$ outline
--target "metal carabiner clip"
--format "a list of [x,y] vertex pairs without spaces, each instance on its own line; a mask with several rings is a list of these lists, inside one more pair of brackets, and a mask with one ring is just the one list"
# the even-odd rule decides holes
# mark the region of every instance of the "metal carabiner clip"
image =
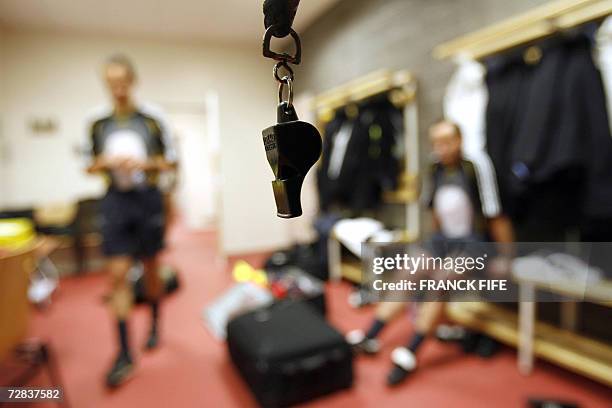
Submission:
[[283,61],[297,65],[299,65],[301,61],[301,41],[299,36],[295,30],[291,29],[289,35],[294,39],[296,50],[295,55],[292,55],[285,53],[280,54],[272,51],[270,47],[273,34],[277,28],[277,25],[272,25],[266,29],[263,40],[263,56],[269,58],[273,59],[277,61]]

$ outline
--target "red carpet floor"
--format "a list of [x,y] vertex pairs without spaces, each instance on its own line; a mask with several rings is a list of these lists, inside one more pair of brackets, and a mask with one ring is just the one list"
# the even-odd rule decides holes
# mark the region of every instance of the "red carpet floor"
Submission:
[[[162,347],[150,353],[141,352],[148,324],[148,310],[139,306],[130,322],[133,348],[137,351],[137,372],[133,379],[118,390],[109,393],[103,385],[104,375],[113,357],[115,342],[114,327],[101,301],[105,288],[104,276],[95,274],[63,280],[51,307],[32,316],[31,334],[49,341],[54,348],[69,399],[73,407],[247,407],[255,405],[250,393],[229,363],[224,345],[213,339],[203,326],[201,319],[201,309],[230,285],[229,265],[221,261],[215,249],[216,236],[212,233],[192,233],[174,227],[164,259],[181,271],[182,288],[164,303],[162,318]],[[442,345],[432,340],[422,347],[419,371],[403,385],[390,391],[383,383],[389,367],[389,354],[393,347],[405,341],[410,333],[409,320],[405,317],[392,325],[381,335],[384,346],[382,354],[375,358],[360,357],[355,364],[355,380],[354,388],[311,402],[308,407],[524,407],[528,396],[553,397],[577,402],[583,407],[612,407],[612,393],[611,389],[540,361],[531,377],[523,377],[517,371],[514,350],[506,349],[490,360],[464,355],[452,345]],[[373,310],[356,311],[349,308],[346,301],[350,288],[348,284],[341,283],[328,286],[328,305],[332,323],[342,331],[365,326]],[[245,258],[254,264],[262,262],[263,256],[253,256]],[[45,385],[45,377],[37,379],[38,385]]]

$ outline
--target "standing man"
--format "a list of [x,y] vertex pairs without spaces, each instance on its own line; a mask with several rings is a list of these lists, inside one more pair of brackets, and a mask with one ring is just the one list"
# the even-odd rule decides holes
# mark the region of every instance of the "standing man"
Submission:
[[164,246],[165,213],[162,196],[157,184],[159,173],[174,170],[176,161],[165,121],[158,111],[149,106],[136,104],[132,94],[136,79],[136,72],[130,60],[122,55],[115,55],[108,59],[104,65],[103,76],[112,100],[112,106],[98,110],[89,124],[89,143],[92,159],[87,169],[87,173],[104,175],[108,183],[108,190],[100,206],[102,222],[103,251],[108,260],[107,267],[110,280],[108,303],[117,322],[119,350],[115,361],[107,376],[106,382],[109,387],[115,387],[127,380],[133,370],[133,362],[128,339],[127,319],[132,306],[132,289],[127,280],[128,272],[136,260],[141,260],[144,266],[145,285],[152,315],[152,321],[145,349],[154,349],[158,343],[159,300],[164,290],[158,272],[157,256]]

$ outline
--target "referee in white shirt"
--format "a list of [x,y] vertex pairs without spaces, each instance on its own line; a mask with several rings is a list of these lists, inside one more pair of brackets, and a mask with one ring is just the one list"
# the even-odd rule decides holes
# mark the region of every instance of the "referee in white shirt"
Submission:
[[127,320],[132,304],[132,290],[127,281],[127,274],[136,259],[143,261],[146,290],[152,313],[152,323],[145,349],[152,349],[158,345],[158,328],[159,302],[163,289],[157,270],[157,256],[164,245],[165,214],[162,195],[157,183],[160,172],[173,170],[176,166],[176,158],[171,145],[167,127],[163,118],[158,111],[150,107],[136,104],[132,95],[136,77],[134,66],[128,58],[122,55],[115,55],[108,59],[104,66],[104,78],[112,100],[112,106],[96,111],[89,124],[88,144],[92,159],[87,169],[88,173],[104,175],[108,183],[108,190],[101,204],[103,250],[108,259],[108,270],[111,283],[109,305],[117,320],[119,352],[106,380],[108,387],[116,387],[125,381],[133,371],[133,361],[129,348]]

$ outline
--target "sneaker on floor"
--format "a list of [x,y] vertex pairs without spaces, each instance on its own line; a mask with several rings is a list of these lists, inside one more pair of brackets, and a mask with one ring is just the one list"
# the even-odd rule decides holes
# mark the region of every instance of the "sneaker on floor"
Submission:
[[355,353],[376,354],[380,350],[380,346],[378,340],[376,339],[367,338],[362,330],[352,330],[346,334],[345,338],[347,342],[353,349]]
[[349,295],[348,300],[349,305],[354,308],[360,308],[375,302],[375,299],[370,295],[369,291],[363,289],[359,289],[354,291]]
[[116,360],[113,366],[107,375],[106,383],[109,388],[115,388],[127,381],[131,377],[134,367],[131,358],[126,356],[120,355]]
[[417,368],[416,357],[412,351],[404,347],[400,347],[395,349],[394,349],[391,355],[391,359],[393,363],[393,367],[387,378],[387,384],[390,386],[395,386],[403,382],[408,375]]
[[436,329],[436,337],[439,341],[446,342],[459,342],[463,340],[466,336],[466,330],[462,326],[441,324]]
[[476,350],[481,337],[481,335],[475,332],[467,331],[465,337],[459,342],[464,353],[474,353]]

